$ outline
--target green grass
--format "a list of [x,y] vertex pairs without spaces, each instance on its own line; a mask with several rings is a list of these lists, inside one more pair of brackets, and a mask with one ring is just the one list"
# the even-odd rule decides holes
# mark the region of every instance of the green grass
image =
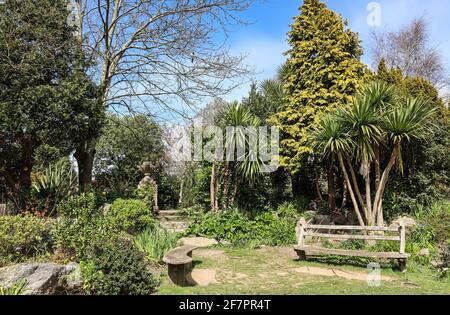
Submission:
[[12,296],[21,295],[25,292],[25,288],[27,283],[24,279],[24,281],[17,283],[8,288],[0,287],[0,296]]
[[340,265],[333,259],[328,260],[301,262],[295,260],[295,252],[290,248],[264,248],[259,250],[239,249],[216,249],[223,252],[220,257],[212,257],[205,254],[204,249],[194,252],[194,264],[196,269],[213,269],[217,271],[217,279],[219,283],[204,287],[197,286],[193,287],[177,287],[169,283],[167,276],[163,276],[162,284],[156,294],[165,295],[177,295],[181,294],[194,295],[246,294],[257,295],[274,295],[349,294],[379,295],[398,294],[450,294],[450,279],[439,280],[436,273],[427,268],[413,264],[408,264],[408,272],[404,273],[395,272],[388,266],[382,269],[382,275],[396,279],[392,282],[383,281],[381,287],[369,287],[365,281],[347,280],[342,278],[311,275],[298,273],[295,269],[304,266],[308,266],[324,268],[334,268],[347,271],[367,272],[362,262],[352,261],[353,265]]

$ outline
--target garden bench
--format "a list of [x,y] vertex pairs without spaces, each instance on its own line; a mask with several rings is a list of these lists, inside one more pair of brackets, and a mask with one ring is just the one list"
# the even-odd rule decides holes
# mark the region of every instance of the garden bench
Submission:
[[182,246],[170,251],[164,256],[163,260],[168,266],[168,273],[169,277],[174,284],[180,286],[184,286],[188,285],[188,277],[191,271],[192,267],[192,252],[199,247],[196,246]]
[[[359,257],[397,260],[401,271],[405,271],[407,260],[410,255],[405,253],[406,237],[406,226],[402,223],[397,227],[373,227],[351,226],[317,225],[311,225],[307,224],[306,220],[302,219],[299,223],[298,228],[298,245],[294,247],[298,255],[300,260],[305,260],[310,256],[325,256],[330,255],[354,257]],[[399,252],[372,252],[361,250],[353,250],[326,248],[307,245],[306,241],[311,238],[321,238],[337,240],[357,240],[392,241],[400,242],[400,248]],[[359,234],[331,234],[331,231],[360,232]],[[376,232],[381,232],[391,234],[389,235],[376,235]]]

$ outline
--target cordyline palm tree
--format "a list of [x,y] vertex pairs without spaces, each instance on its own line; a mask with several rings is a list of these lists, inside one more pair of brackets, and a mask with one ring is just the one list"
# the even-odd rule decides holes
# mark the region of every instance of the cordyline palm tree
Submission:
[[[226,208],[233,203],[237,192],[236,188],[240,182],[245,181],[251,184],[257,182],[263,170],[262,166],[264,162],[259,157],[254,155],[256,152],[250,150],[250,137],[256,135],[250,135],[253,129],[246,129],[246,127],[252,127],[256,128],[261,125],[260,119],[254,115],[246,108],[236,102],[232,102],[216,117],[216,124],[223,129],[226,134],[226,127],[235,127],[235,131],[231,137],[227,137],[225,145],[227,149],[227,153],[239,153],[235,157],[235,162],[226,160],[222,168],[223,195],[224,201],[223,207]],[[219,184],[218,184],[220,169],[218,162],[213,162],[210,186],[211,200],[212,211],[217,211],[219,206],[218,201],[218,192]],[[230,194],[230,177],[234,178],[234,191]],[[243,153],[239,150],[237,148],[244,148]]]
[[[383,195],[392,170],[397,163],[403,171],[401,150],[403,145],[424,136],[428,123],[428,119],[435,111],[425,100],[414,98],[401,99],[397,97],[394,88],[384,83],[372,82],[365,87],[352,101],[347,107],[325,117],[319,127],[314,133],[314,145],[327,157],[337,158],[347,184],[354,208],[361,225],[383,225],[384,221],[382,207]],[[387,153],[389,157],[389,161],[382,172],[380,150],[381,146],[390,149]],[[365,198],[363,198],[354,166],[359,166],[360,172],[364,179],[364,186]],[[375,184],[371,183],[371,174],[373,164],[375,173]],[[372,187],[375,187],[375,195],[372,203]]]

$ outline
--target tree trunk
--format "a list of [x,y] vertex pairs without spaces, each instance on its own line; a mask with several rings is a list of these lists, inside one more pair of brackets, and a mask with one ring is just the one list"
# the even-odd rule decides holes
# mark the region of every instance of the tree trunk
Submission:
[[179,206],[182,206],[183,202],[183,196],[184,184],[184,180],[183,178],[180,185],[179,200],[178,202]]
[[376,144],[374,148],[375,160],[375,189],[378,189],[381,179],[381,165],[380,152],[380,148],[378,144]]
[[219,176],[216,176],[215,181],[214,190],[215,188],[215,193],[214,208],[216,212],[219,211]]
[[32,184],[31,177],[32,170],[34,165],[34,154],[36,149],[39,145],[37,142],[37,136],[34,134],[29,136],[25,136],[21,141],[22,151],[22,158],[20,162],[19,179],[18,187],[19,191],[26,191],[30,189]]
[[216,193],[216,181],[217,173],[216,175],[217,169],[216,163],[213,162],[212,166],[210,184],[210,201],[211,209],[213,212],[217,212],[218,210],[216,207],[216,202],[217,198]]
[[322,192],[320,188],[320,178],[318,170],[318,167],[316,162],[316,158],[314,158],[314,164],[313,162],[314,168],[314,177],[316,193],[318,198],[321,203],[323,203],[324,199],[322,195]]
[[[366,221],[372,214],[372,210],[371,191],[370,175],[371,169],[371,163],[367,161],[365,161],[364,172],[365,172],[364,176],[365,182],[366,205],[368,214],[366,217]],[[368,222],[367,221],[368,225],[372,225],[375,223],[373,222]]]
[[96,151],[95,147],[96,145],[96,139],[91,139],[93,140],[87,141],[77,148],[74,157],[76,158],[78,166],[79,189],[81,193],[89,191],[92,183],[93,168]]
[[[387,182],[389,178],[390,173],[396,162],[398,158],[400,150],[400,143],[396,143],[389,162],[386,168],[383,173],[375,198],[373,206],[373,215],[380,218],[377,222],[381,222],[382,218],[382,204],[382,199]],[[375,222],[375,216],[371,219]]]
[[358,181],[350,159],[347,155],[346,158],[346,160],[348,164],[350,171],[354,187],[354,189],[356,193],[357,200],[358,200],[363,210],[365,215],[366,221],[368,221],[368,211],[366,205],[365,207],[365,202],[360,191]]
[[332,158],[328,159],[327,172],[328,193],[328,208],[330,212],[330,213],[334,213],[336,210],[336,188],[335,181],[334,166],[334,162]]
[[343,187],[343,191],[342,195],[343,195],[342,203],[340,208],[341,210],[344,209],[347,203],[348,190],[347,183],[344,178]]
[[[380,148],[378,144],[376,144],[374,149],[375,157],[375,177],[376,175],[375,184],[375,189],[378,190],[381,180],[381,163],[380,152]],[[379,226],[383,226],[384,224],[382,205],[380,203],[380,209],[378,210],[378,214],[374,214],[372,215],[377,215],[378,219],[379,220],[377,225]],[[371,210],[374,211],[374,209]]]
[[229,162],[227,162],[225,166],[224,174],[223,179],[223,208],[226,209],[228,208],[229,204],[229,182],[228,184],[229,178]]
[[359,206],[352,188],[350,180],[345,166],[342,155],[340,152],[338,155],[338,159],[344,175],[345,181],[346,179],[348,189],[353,203],[354,209],[357,215],[358,219],[359,222],[361,226],[365,226],[364,221],[359,210]]

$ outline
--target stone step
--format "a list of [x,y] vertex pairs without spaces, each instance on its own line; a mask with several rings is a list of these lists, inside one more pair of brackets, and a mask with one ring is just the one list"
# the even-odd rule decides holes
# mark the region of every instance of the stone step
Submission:
[[165,222],[160,222],[161,225],[166,228],[187,228],[189,225],[190,224],[186,222],[174,221],[167,221]]
[[176,215],[170,216],[159,216],[158,218],[161,222],[174,221],[181,221],[184,219],[181,217]]
[[177,216],[181,213],[180,212],[179,210],[160,210],[158,213],[158,214],[160,217],[171,216]]
[[186,231],[186,229],[165,229],[173,233],[182,233]]

